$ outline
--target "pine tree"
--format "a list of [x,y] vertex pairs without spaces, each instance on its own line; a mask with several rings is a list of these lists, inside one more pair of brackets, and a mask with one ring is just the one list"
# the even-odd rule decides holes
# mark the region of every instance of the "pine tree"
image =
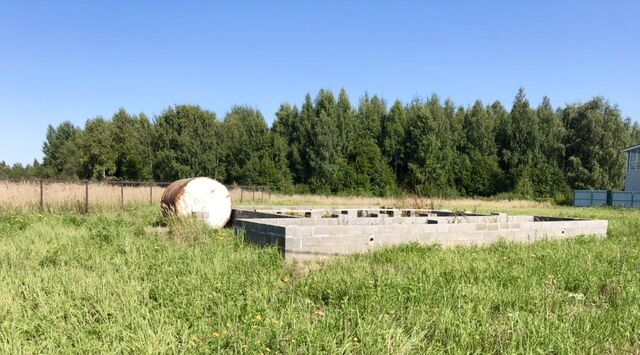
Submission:
[[388,114],[384,115],[381,126],[382,148],[382,152],[388,163],[392,167],[396,179],[400,180],[402,175],[406,172],[404,161],[407,120],[404,105],[397,99],[392,106]]
[[465,134],[463,140],[465,143],[462,149],[461,160],[461,167],[462,177],[458,188],[465,193],[470,195],[489,196],[495,193],[497,189],[496,183],[501,181],[500,176],[500,171],[498,165],[497,148],[495,142],[495,135],[496,123],[480,101],[476,101],[470,110],[466,111],[463,121],[463,130]]
[[343,186],[341,169],[346,165],[345,158],[341,153],[340,133],[337,124],[337,107],[335,98],[332,92],[327,90],[320,90],[316,98],[314,111],[315,115],[312,122],[312,144],[309,157],[310,161],[310,184],[313,190],[322,193],[335,193],[341,190]]
[[407,150],[408,172],[405,185],[417,193],[432,196],[450,196],[456,194],[455,181],[455,166],[458,162],[455,147],[456,143],[446,113],[437,96],[433,95],[425,104],[416,98],[410,105],[407,110],[408,123]]

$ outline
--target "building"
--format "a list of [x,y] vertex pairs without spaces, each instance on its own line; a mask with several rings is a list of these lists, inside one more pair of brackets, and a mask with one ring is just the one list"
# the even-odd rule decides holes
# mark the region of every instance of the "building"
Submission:
[[624,149],[623,152],[627,153],[627,168],[624,191],[640,191],[640,145],[637,145]]

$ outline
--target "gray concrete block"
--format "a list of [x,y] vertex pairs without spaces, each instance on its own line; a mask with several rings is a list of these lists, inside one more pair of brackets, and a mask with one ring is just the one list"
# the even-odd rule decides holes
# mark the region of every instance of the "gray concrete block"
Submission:
[[[337,218],[307,218],[273,217],[279,213],[288,213],[285,208],[278,209],[273,208],[265,212],[259,211],[247,212],[246,216],[259,218],[234,219],[233,223],[234,231],[245,236],[246,241],[262,245],[277,245],[283,249],[286,258],[324,258],[332,255],[364,252],[383,246],[397,245],[414,241],[425,244],[437,243],[445,246],[468,245],[486,245],[501,240],[527,243],[544,239],[563,239],[586,234],[606,237],[608,222],[604,221],[525,216],[507,216],[503,214],[487,215],[468,214],[455,217],[448,211],[410,210],[398,210],[369,208],[357,209],[307,209],[291,208],[297,211],[303,211],[315,216],[335,215]],[[355,217],[359,210],[363,214],[376,217]],[[406,217],[415,214],[432,217]]]

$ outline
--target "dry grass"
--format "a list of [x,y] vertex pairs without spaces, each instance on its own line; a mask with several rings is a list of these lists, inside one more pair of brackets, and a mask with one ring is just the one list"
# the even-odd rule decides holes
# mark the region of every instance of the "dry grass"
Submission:
[[[417,208],[471,210],[482,208],[530,208],[549,207],[552,203],[527,200],[498,200],[466,198],[454,199],[429,198],[413,196],[405,196],[398,198],[365,197],[357,196],[332,196],[310,195],[273,195],[265,202],[270,205],[293,206],[329,206],[333,207],[344,206],[383,206],[401,208]],[[243,205],[250,205],[251,201],[243,203]]]
[[[119,206],[121,202],[121,192],[124,197],[124,204],[159,204],[164,187],[143,185],[137,186],[122,186],[122,192],[119,185],[104,183],[90,182],[88,186],[89,208]],[[84,182],[43,182],[43,197],[45,207],[50,209],[63,208],[74,208],[80,210],[84,210],[86,187]],[[40,203],[40,181],[0,181],[0,207],[11,208],[31,208],[38,207]],[[233,186],[230,190],[232,201],[236,204],[245,204],[266,203],[272,195],[265,191],[254,191]]]
[[[551,204],[526,200],[455,199],[424,198],[413,196],[404,196],[400,198],[389,198],[350,196],[292,195],[273,194],[266,191],[254,191],[237,187],[231,187],[230,192],[233,205],[248,206],[269,205],[294,206],[384,206],[402,208],[427,208],[436,209],[445,208],[461,210],[474,210],[480,208],[530,208],[547,207]],[[83,210],[85,198],[85,184],[81,182],[45,182],[43,186],[45,207],[49,208],[72,207]],[[38,207],[40,200],[40,186],[38,181],[26,181],[20,182],[0,181],[0,207],[17,208],[25,208]],[[91,182],[89,186],[89,208],[119,206],[121,202],[121,186],[103,183]],[[154,186],[150,192],[150,186],[123,186],[124,204],[159,204],[164,187]]]
[[[46,208],[74,207],[84,208],[86,188],[83,182],[43,182],[43,200]],[[22,182],[0,181],[0,206],[11,208],[28,208],[38,206],[40,202],[40,185],[38,181],[26,181]],[[117,206],[121,204],[121,187],[117,185],[90,182],[88,186],[89,207],[100,207]],[[122,192],[125,204],[138,203],[159,203],[164,187],[140,186],[122,186]]]

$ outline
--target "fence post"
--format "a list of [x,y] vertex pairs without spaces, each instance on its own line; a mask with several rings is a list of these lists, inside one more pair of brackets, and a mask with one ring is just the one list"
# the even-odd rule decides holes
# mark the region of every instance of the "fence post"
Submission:
[[150,190],[149,191],[149,199],[150,205],[153,205],[153,184],[151,183],[149,183]]
[[261,191],[261,201],[264,201],[264,189],[262,186]]
[[121,208],[124,208],[124,181],[121,181],[120,184],[120,196]]
[[40,194],[40,210],[43,211],[44,209],[44,197],[43,184],[43,180],[41,179],[39,180]]
[[240,198],[240,202],[243,202],[243,189],[244,188],[240,187],[240,191],[241,195]]
[[85,213],[88,213],[89,211],[89,182],[87,179],[85,182]]

